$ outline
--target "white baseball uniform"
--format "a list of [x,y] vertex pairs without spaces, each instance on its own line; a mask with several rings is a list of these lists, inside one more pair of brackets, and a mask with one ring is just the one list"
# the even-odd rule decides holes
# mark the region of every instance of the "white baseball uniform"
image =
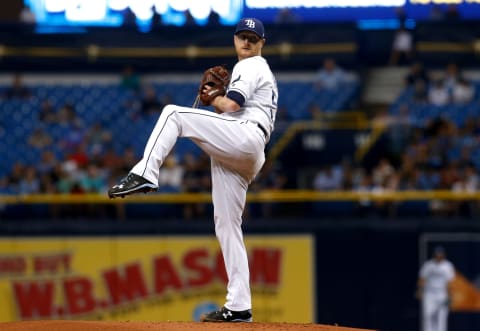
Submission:
[[448,283],[453,280],[455,273],[454,267],[452,263],[445,259],[438,261],[432,259],[425,262],[422,266],[419,273],[420,278],[424,280],[424,283],[422,297],[422,317],[423,331],[447,331],[447,321],[449,308],[447,302],[449,294],[448,291]]
[[228,277],[228,283],[225,307],[234,311],[240,311],[251,309],[251,296],[249,282],[249,266],[241,228],[242,216],[246,201],[246,194],[248,186],[260,170],[265,160],[264,150],[274,126],[277,108],[277,99],[278,93],[276,81],[265,59],[259,55],[239,61],[233,69],[231,81],[227,93],[233,91],[244,98],[244,102],[239,111],[219,114],[205,110],[169,105],[164,108],[147,142],[142,160],[133,167],[132,172],[154,183],[158,182],[159,169],[175,144],[178,137],[188,137],[211,157],[212,185],[212,197],[214,208],[215,231],[222,251]]

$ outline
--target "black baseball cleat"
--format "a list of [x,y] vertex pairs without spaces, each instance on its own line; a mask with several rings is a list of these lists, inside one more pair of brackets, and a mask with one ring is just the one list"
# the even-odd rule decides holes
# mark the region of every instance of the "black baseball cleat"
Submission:
[[203,322],[252,322],[252,315],[251,310],[239,311],[233,311],[223,307],[221,309],[202,315],[200,319],[202,323]]
[[124,179],[122,179],[120,183],[115,185],[108,190],[108,194],[109,198],[123,197],[130,194],[137,193],[146,193],[152,191],[156,191],[158,187],[154,185],[154,184],[142,177],[133,173],[129,173]]

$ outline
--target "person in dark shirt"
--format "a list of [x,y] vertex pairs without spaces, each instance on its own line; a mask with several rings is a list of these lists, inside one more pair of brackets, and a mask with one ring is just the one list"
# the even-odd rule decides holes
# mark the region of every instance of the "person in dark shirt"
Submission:
[[4,98],[9,100],[10,99],[27,99],[31,97],[31,91],[26,87],[23,84],[21,76],[19,74],[15,74],[13,77],[12,85],[4,91]]
[[408,86],[413,86],[420,82],[427,86],[428,86],[429,82],[429,78],[427,73],[422,63],[420,62],[415,62],[410,68],[408,73],[405,79],[407,87]]

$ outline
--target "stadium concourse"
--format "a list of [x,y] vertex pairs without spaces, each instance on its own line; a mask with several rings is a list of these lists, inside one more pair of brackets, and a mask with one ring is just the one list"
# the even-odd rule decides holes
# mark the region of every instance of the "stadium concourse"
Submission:
[[270,330],[281,331],[295,331],[299,330],[306,331],[369,331],[365,329],[348,328],[344,327],[313,324],[281,323],[205,323],[183,322],[136,322],[132,321],[120,322],[75,321],[33,321],[31,322],[22,322],[0,323],[1,330],[6,331],[79,331],[91,330],[114,331],[141,331],[145,330],[154,331],[181,331],[185,330],[196,331],[220,331],[227,330],[231,331],[248,330],[259,330],[266,331]]

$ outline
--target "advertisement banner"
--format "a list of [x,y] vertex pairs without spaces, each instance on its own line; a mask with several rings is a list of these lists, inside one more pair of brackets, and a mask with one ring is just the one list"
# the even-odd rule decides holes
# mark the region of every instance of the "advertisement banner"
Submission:
[[[23,320],[48,319],[130,320],[183,321],[198,320],[202,313],[218,308],[225,302],[226,288],[226,275],[222,257],[216,237],[210,236],[111,237],[8,238],[0,239],[0,322]],[[271,235],[267,236],[247,236],[245,240],[249,256],[254,321],[265,322],[294,322],[309,323],[314,322],[314,274],[313,237],[308,235]]]

